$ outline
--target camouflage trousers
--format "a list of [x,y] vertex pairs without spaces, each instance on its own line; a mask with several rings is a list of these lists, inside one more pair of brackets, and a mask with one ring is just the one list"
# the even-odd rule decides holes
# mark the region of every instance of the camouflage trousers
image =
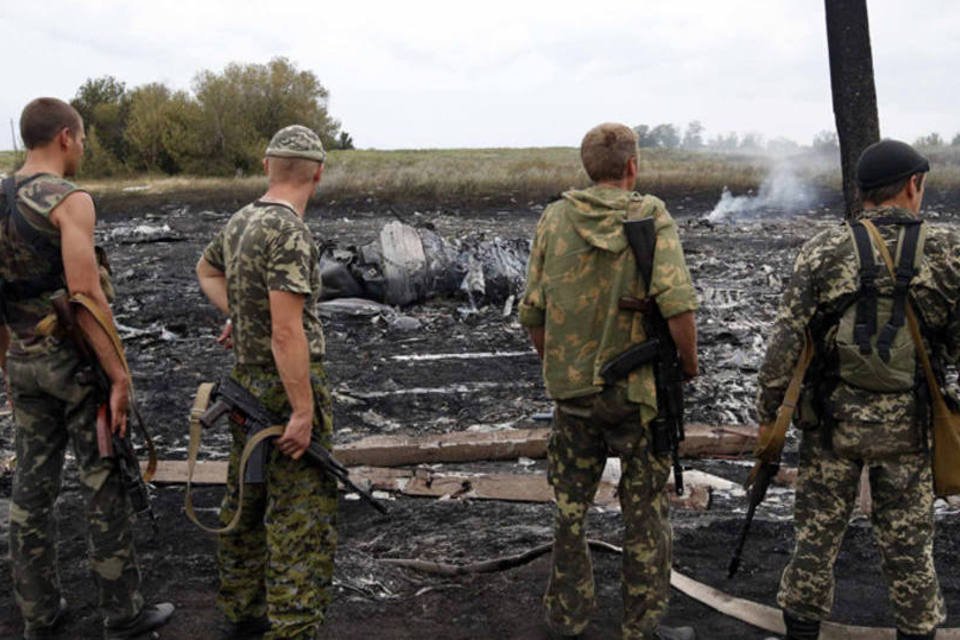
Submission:
[[[228,619],[234,622],[266,615],[272,624],[267,639],[312,639],[318,637],[330,597],[336,541],[337,482],[304,458],[296,461],[273,449],[266,464],[264,484],[246,484],[241,522],[232,533],[218,537],[218,559],[220,582],[218,604]],[[233,372],[234,378],[258,397],[269,410],[281,416],[289,415],[290,409],[281,380],[273,367],[237,365]],[[314,433],[329,447],[332,434],[332,403],[322,365],[311,364],[311,379],[315,401]],[[247,438],[243,429],[232,424],[233,440],[228,475],[227,491],[221,506],[220,519],[224,525],[231,520],[238,506],[238,470],[240,455]]]
[[621,389],[614,388],[597,395],[557,403],[548,449],[548,478],[555,491],[557,507],[555,519],[551,574],[544,598],[547,624],[556,632],[571,635],[580,634],[588,624],[595,605],[595,586],[585,527],[585,517],[595,495],[608,454],[620,456],[622,473],[618,490],[625,526],[621,587],[624,608],[622,636],[625,640],[652,639],[658,621],[665,611],[668,603],[672,536],[668,515],[668,500],[664,490],[670,469],[668,457],[654,456],[650,448],[648,430],[641,425],[637,405],[627,402]]
[[872,522],[897,626],[901,631],[911,634],[927,634],[945,620],[945,609],[934,566],[933,553],[933,535],[934,531],[932,474],[929,455],[922,453],[901,454],[866,461],[847,458],[822,448],[819,432],[804,432],[801,447],[795,511],[796,547],[781,579],[778,602],[781,607],[804,619],[819,620],[829,616],[834,600],[833,567],[859,491],[859,482],[863,464],[868,466],[873,503]]
[[88,556],[99,591],[99,604],[106,623],[119,622],[136,615],[144,604],[139,592],[140,574],[135,555],[131,528],[132,510],[115,461],[100,459],[97,446],[95,424],[97,406],[94,387],[78,382],[77,375],[84,367],[70,345],[58,344],[23,354],[11,353],[7,360],[16,426],[15,446],[17,459],[10,512],[10,530],[14,593],[28,630],[48,625],[58,612],[61,590],[57,566],[55,502],[61,487],[61,475],[67,443],[71,441],[86,499]]

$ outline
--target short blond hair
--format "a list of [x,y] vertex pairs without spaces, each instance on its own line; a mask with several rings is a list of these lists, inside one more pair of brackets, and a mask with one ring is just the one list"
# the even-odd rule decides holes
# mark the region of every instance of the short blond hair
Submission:
[[623,175],[628,161],[637,155],[638,135],[628,126],[618,123],[603,123],[588,131],[582,141],[580,149],[583,167],[590,178],[595,182],[620,179]]
[[312,181],[314,175],[321,162],[300,158],[295,158],[267,156],[269,184],[281,183],[302,184]]

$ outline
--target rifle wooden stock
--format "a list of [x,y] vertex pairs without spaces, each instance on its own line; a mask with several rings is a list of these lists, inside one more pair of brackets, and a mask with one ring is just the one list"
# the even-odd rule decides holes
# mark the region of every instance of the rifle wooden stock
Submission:
[[115,456],[115,452],[113,444],[113,434],[110,426],[109,413],[109,407],[107,403],[102,403],[97,407],[96,428],[97,442],[99,454],[101,458],[111,458]]

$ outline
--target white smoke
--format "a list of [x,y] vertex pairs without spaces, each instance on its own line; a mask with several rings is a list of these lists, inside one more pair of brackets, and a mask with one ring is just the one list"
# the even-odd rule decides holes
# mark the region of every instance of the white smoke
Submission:
[[735,196],[724,186],[720,200],[706,217],[708,221],[716,223],[732,221],[746,217],[755,217],[763,213],[779,214],[790,213],[799,209],[809,208],[814,199],[813,191],[797,174],[792,165],[786,162],[778,162],[764,179],[756,195],[747,195]]

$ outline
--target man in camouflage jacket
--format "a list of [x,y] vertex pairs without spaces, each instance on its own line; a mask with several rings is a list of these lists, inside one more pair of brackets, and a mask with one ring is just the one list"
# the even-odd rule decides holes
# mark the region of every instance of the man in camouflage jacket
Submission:
[[[164,624],[173,612],[172,604],[145,605],[139,590],[140,576],[131,529],[132,509],[116,459],[101,458],[97,444],[96,419],[100,399],[92,369],[69,340],[39,328],[53,312],[51,298],[65,293],[88,295],[109,322],[113,319],[94,248],[95,212],[91,196],[64,178],[75,175],[83,154],[85,136],[82,118],[69,104],[55,98],[38,98],[27,105],[21,116],[21,136],[28,151],[25,163],[13,179],[11,204],[5,195],[0,227],[0,365],[5,371],[16,424],[16,465],[10,511],[10,548],[14,595],[25,621],[24,638],[53,637],[68,607],[61,591],[57,569],[54,504],[59,493],[66,446],[70,440],[87,500],[87,536],[90,564],[96,579],[107,638],[135,637]],[[110,381],[109,406],[113,431],[125,434],[130,380],[107,336],[86,311],[77,311],[77,320]]]
[[[609,453],[620,457],[622,472],[619,491],[625,526],[622,588],[624,604],[623,639],[693,638],[693,629],[672,630],[657,624],[667,606],[671,560],[671,536],[665,487],[670,467],[669,457],[653,454],[648,423],[657,415],[656,387],[651,365],[642,366],[612,385],[605,385],[598,372],[605,363],[634,344],[646,340],[642,313],[618,308],[620,297],[652,298],[669,324],[686,376],[697,375],[695,312],[697,303],[674,222],[661,200],[632,191],[637,175],[637,138],[625,125],[607,123],[588,131],[581,145],[582,164],[595,184],[586,190],[565,192],[561,199],[546,208],[538,224],[528,268],[527,286],[518,311],[542,360],[546,393],[557,402],[548,451],[548,478],[555,491],[557,505],[551,577],[544,598],[547,626],[554,633],[573,638],[587,626],[595,604],[594,582],[585,532],[585,516],[594,496]],[[656,243],[651,283],[641,283],[633,253],[622,228],[625,219],[655,219]]]
[[[834,599],[833,566],[856,499],[862,467],[868,466],[873,500],[872,519],[900,638],[933,638],[937,626],[946,618],[933,561],[933,492],[930,454],[927,444],[928,408],[915,391],[876,393],[846,382],[827,363],[835,349],[836,323],[825,319],[837,317],[859,288],[857,251],[846,226],[836,226],[817,235],[802,247],[781,303],[759,377],[758,415],[761,428],[773,422],[803,344],[806,329],[813,329],[818,354],[812,366],[817,375],[807,377],[800,423],[803,429],[795,510],[796,547],[782,577],[778,598],[788,629],[788,639],[817,638],[821,620],[829,615]],[[876,225],[893,255],[897,256],[898,221],[911,223],[918,217],[929,163],[906,144],[885,139],[864,151],[857,168],[864,209],[856,218],[886,223]],[[925,242],[908,292],[928,338],[938,337],[926,347],[955,361],[960,333],[957,311],[960,300],[960,233],[948,228],[925,225]],[[880,294],[889,295],[894,285],[878,253],[879,273],[875,284]],[[820,398],[815,412],[809,399]]]
[[[329,449],[332,435],[332,406],[323,365],[324,339],[316,307],[321,285],[316,244],[303,218],[307,204],[321,179],[325,155],[319,137],[307,127],[295,125],[280,130],[268,145],[264,165],[270,184],[263,197],[236,212],[205,250],[196,268],[201,287],[212,302],[232,319],[232,330],[225,331],[222,341],[231,342],[237,360],[231,375],[275,414],[289,416],[284,434],[272,444],[264,483],[246,486],[241,523],[234,532],[220,536],[218,552],[220,583],[218,602],[236,635],[267,630],[267,639],[312,639],[318,637],[330,596],[336,535],[337,490],[335,480],[301,457],[315,433]],[[238,507],[238,465],[247,434],[234,424],[227,492],[220,511],[223,524],[231,520]]]

